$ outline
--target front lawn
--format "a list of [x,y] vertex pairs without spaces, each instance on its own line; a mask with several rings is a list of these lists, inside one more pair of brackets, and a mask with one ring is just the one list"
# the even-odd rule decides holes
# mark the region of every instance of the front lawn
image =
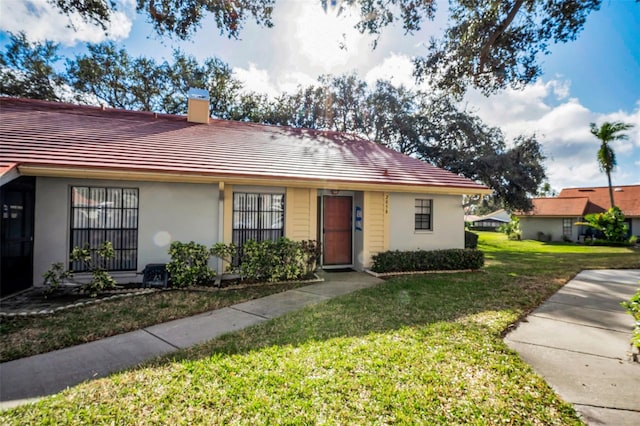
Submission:
[[84,384],[33,404],[0,413],[0,423],[7,424],[352,424],[581,424],[572,407],[559,399],[549,386],[501,341],[503,332],[523,315],[534,308],[583,268],[640,268],[640,251],[630,249],[507,241],[502,234],[482,233],[479,248],[486,252],[487,262],[484,272],[477,272],[403,277],[290,314],[155,361],[143,367]]
[[79,307],[57,312],[51,315],[3,318],[0,322],[0,362],[29,356],[88,342],[169,321],[224,307],[304,285],[296,282],[280,284],[274,284],[259,286],[237,286],[219,290],[212,288],[199,288],[180,290],[170,290],[120,299],[106,301],[102,303]]

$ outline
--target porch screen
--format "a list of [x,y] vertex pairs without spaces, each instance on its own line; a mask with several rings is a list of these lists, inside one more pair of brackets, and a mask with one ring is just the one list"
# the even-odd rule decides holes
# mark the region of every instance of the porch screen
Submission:
[[[71,213],[70,251],[77,246],[81,248],[88,247],[95,251],[106,241],[112,242],[115,253],[115,257],[106,263],[107,269],[113,271],[137,270],[138,216],[138,188],[124,188],[72,186]],[[71,262],[70,269],[77,272],[86,271],[86,266],[79,262]]]
[[261,241],[266,240],[276,240],[284,235],[284,194],[242,193],[234,193],[233,198],[233,227],[232,240],[239,248],[241,254],[241,248],[244,243],[249,240]]

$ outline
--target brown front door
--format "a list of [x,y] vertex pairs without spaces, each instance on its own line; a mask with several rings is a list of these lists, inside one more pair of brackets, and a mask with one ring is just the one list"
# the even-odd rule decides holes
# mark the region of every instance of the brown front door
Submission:
[[324,234],[323,249],[323,265],[352,265],[352,197],[348,196],[325,196],[323,204],[323,230]]

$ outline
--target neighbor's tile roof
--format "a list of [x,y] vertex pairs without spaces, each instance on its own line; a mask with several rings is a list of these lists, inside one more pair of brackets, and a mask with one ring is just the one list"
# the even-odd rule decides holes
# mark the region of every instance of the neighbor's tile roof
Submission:
[[527,212],[519,212],[518,215],[525,216],[552,216],[575,217],[582,217],[589,201],[587,197],[566,197],[564,198],[536,198],[532,199],[533,205],[533,209]]
[[485,186],[361,138],[345,133],[309,130],[212,119],[209,124],[188,123],[185,116],[178,116],[120,110],[14,98],[0,98],[0,143],[2,161],[20,164],[107,169],[201,175],[285,178],[330,182],[346,182],[403,185],[418,187],[451,187],[467,189],[471,192],[488,190]]
[[[602,212],[608,210],[610,206],[609,188],[608,187],[565,188],[560,192],[559,197],[586,197],[591,201],[584,214]],[[614,197],[615,205],[619,207],[626,216],[640,216],[640,185],[625,185],[621,186],[614,186]]]
[[[556,198],[535,198],[532,200],[534,208],[528,212],[519,212],[518,215],[525,216],[562,216],[566,217],[581,216],[592,213],[600,213],[606,211],[610,206],[608,187],[589,187],[585,188],[564,188]],[[615,203],[627,217],[640,217],[640,185],[626,185],[624,186],[614,186],[614,197]]]

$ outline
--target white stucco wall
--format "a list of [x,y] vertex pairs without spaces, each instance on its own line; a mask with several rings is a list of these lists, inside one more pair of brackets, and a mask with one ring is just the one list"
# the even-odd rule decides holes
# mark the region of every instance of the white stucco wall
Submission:
[[640,240],[640,218],[632,218],[631,221],[632,221],[631,228],[631,234],[637,236]]
[[[68,263],[70,232],[70,187],[78,185],[139,188],[138,258],[137,270],[141,271],[148,263],[166,263],[170,259],[168,253],[169,246],[172,241],[193,241],[210,246],[218,241],[219,193],[218,184],[188,184],[149,182],[115,181],[53,178],[37,177],[36,182],[35,227],[34,236],[34,285],[40,285],[42,281],[42,274],[47,271],[52,263],[59,262]],[[113,272],[113,277],[121,283],[141,281],[141,276],[131,272]]]
[[[539,232],[543,233],[547,236],[551,235],[551,241],[563,241],[563,217],[520,217],[520,227],[522,231],[522,239],[537,240],[539,239]],[[572,229],[572,234],[570,237],[572,241],[578,241],[578,239],[583,227],[574,223],[579,222],[583,219],[576,217],[570,218],[573,224]]]
[[[390,195],[390,250],[415,250],[419,249],[430,250],[456,248],[464,248],[464,214],[462,206],[462,196],[455,195],[415,194],[394,193]],[[415,199],[433,199],[432,210],[432,231],[415,230]]]

